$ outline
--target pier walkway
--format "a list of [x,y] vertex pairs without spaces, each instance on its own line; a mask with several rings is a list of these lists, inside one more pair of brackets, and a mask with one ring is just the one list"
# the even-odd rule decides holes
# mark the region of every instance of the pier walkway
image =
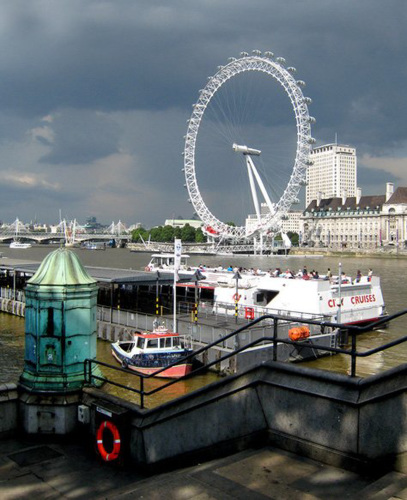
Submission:
[[240,499],[244,500],[277,499],[301,499],[305,500],[320,499],[407,499],[407,475],[397,472],[391,472],[381,477],[367,477],[273,448],[250,449],[233,455],[186,468],[147,475],[135,469],[127,469],[98,461],[93,451],[73,442],[62,444],[39,444],[34,441],[25,441],[21,439],[0,440],[0,488],[2,500],[33,498],[48,499],[111,499],[124,500],[128,499],[171,500]]

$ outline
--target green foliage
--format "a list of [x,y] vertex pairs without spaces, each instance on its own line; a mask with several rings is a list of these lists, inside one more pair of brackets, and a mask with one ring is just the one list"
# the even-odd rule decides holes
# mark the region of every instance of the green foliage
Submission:
[[195,234],[195,242],[197,243],[201,243],[206,242],[206,237],[201,228],[197,228]]
[[181,232],[181,240],[184,242],[195,242],[195,228],[194,228],[187,223],[182,227]]
[[150,232],[145,229],[141,227],[132,231],[132,241],[134,242],[138,242],[141,236],[145,241],[148,240],[149,233]]
[[143,238],[146,242],[150,237],[151,241],[160,242],[172,242],[176,239],[180,239],[184,242],[193,242],[202,243],[206,241],[206,237],[201,228],[196,229],[188,224],[181,228],[179,227],[174,228],[170,225],[154,227],[149,230],[142,228],[135,229],[132,233],[132,241],[136,242]]
[[293,246],[298,246],[299,244],[299,234],[295,232],[288,232],[287,235],[290,239],[292,243]]

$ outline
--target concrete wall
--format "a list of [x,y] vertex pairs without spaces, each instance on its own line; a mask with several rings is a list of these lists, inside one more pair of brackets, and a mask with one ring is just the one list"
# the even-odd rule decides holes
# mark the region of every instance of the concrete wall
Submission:
[[0,384],[0,436],[6,436],[15,432],[18,424],[18,401],[17,386],[14,384],[8,383]]
[[372,467],[386,459],[385,467],[403,470],[407,443],[406,395],[407,367],[402,367],[382,375],[361,379],[280,363],[267,363],[244,374],[230,377],[155,409],[144,410],[94,389],[84,389],[84,403],[90,406],[108,401],[127,409],[129,426],[130,459],[141,465],[152,465],[193,456],[200,459],[258,443],[274,445],[339,466],[351,468]]

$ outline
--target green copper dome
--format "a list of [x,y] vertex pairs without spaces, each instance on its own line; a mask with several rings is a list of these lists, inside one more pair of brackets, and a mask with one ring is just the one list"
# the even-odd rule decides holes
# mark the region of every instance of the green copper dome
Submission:
[[75,253],[65,248],[61,247],[47,255],[34,275],[27,283],[37,285],[74,285],[93,284],[97,282],[88,273],[83,266]]

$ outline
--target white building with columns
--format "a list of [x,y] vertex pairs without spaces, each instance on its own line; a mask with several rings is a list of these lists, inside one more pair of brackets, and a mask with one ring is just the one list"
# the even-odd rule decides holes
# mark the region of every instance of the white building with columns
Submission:
[[395,192],[393,183],[386,183],[386,195],[374,195],[362,196],[361,188],[357,188],[356,196],[349,197],[345,194],[341,197],[322,198],[321,192],[307,207],[302,216],[300,232],[300,244],[333,248],[366,249],[372,249],[388,245],[402,247],[407,246],[407,187],[398,187]]

